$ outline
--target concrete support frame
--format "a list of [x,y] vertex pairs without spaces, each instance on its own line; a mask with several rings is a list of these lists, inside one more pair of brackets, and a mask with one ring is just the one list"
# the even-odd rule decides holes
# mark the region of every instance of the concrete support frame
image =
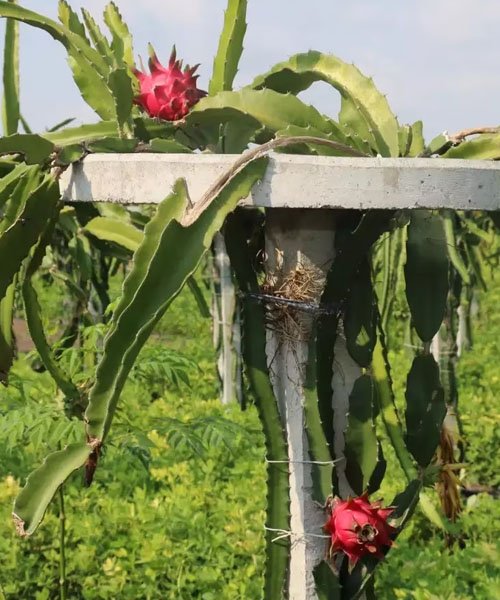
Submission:
[[[292,314],[278,309],[275,314],[270,310],[270,325],[267,330],[267,360],[271,378],[287,437],[289,456],[291,522],[290,527],[291,556],[289,582],[289,600],[308,600],[316,598],[313,569],[323,559],[326,540],[321,537],[325,514],[312,500],[312,476],[305,425],[304,400],[305,371],[308,358],[308,345],[313,324],[311,315],[296,313]],[[306,272],[317,285],[310,292],[312,302],[319,301],[326,274],[334,257],[335,211],[326,209],[290,209],[282,208],[266,210],[266,265],[267,277],[273,288],[280,289],[287,281],[292,282],[296,276]]]
[[[267,275],[273,286],[279,286],[299,266],[314,270],[320,282],[334,257],[335,209],[379,209],[445,208],[459,210],[500,210],[500,162],[432,159],[341,158],[276,154],[271,156],[266,176],[242,204],[267,207],[266,233]],[[325,513],[313,503],[311,493],[311,473],[304,422],[304,369],[307,359],[307,339],[311,332],[311,317],[301,319],[302,336],[288,335],[278,324],[267,333],[267,357],[275,392],[289,442],[291,501],[291,561],[289,589],[290,600],[317,600],[312,571],[323,555],[326,540],[308,534],[320,534]],[[196,202],[206,190],[237,158],[229,155],[177,155],[129,154],[90,156],[64,173],[60,183],[63,198],[68,201],[99,201],[129,204],[158,203],[168,194],[174,181],[180,176],[186,179],[192,201]],[[333,380],[335,450],[337,458],[343,456],[343,435],[349,395],[360,369],[347,352],[341,336],[336,341],[336,361]],[[336,467],[341,496],[346,496],[351,492],[340,461]],[[320,293],[317,289],[311,301],[317,301]]]

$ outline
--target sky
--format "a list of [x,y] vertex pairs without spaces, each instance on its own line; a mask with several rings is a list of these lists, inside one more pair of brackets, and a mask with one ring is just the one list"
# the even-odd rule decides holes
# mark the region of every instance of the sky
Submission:
[[[390,105],[402,124],[423,119],[425,136],[428,140],[445,130],[451,133],[467,127],[500,124],[500,1],[495,0],[349,0],[248,0],[248,26],[244,50],[234,89],[250,82],[258,74],[296,53],[313,49],[334,54],[346,61],[355,63],[365,75],[372,76],[378,88],[387,95]],[[160,59],[166,63],[175,42],[178,55],[191,64],[200,63],[200,87],[207,88],[227,0],[116,0],[133,34],[135,55],[147,57],[147,43],[152,43]],[[67,117],[75,117],[78,122],[92,122],[98,118],[81,98],[71,76],[64,47],[45,32],[23,25],[21,29],[21,105],[24,116],[34,130],[42,131]],[[339,106],[338,92],[323,83],[318,83],[300,96],[326,114],[336,116]],[[57,0],[18,0],[21,5],[56,19]],[[99,20],[107,1],[103,0],[71,0],[74,10],[84,6]],[[0,20],[0,39],[3,40],[4,22]]]

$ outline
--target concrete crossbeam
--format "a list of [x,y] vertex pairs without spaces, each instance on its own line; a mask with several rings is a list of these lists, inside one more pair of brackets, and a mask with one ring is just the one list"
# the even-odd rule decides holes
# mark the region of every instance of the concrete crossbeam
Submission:
[[[500,209],[500,162],[450,159],[358,158],[275,154],[270,155],[270,162],[265,178],[253,189],[252,196],[241,203],[265,207],[282,208],[339,208],[366,209],[437,208],[495,210]],[[93,201],[129,204],[158,203],[169,193],[175,180],[180,177],[186,178],[191,199],[195,203],[218,177],[227,170],[240,155],[186,154],[137,154],[107,154],[91,155],[68,169],[61,178],[61,190],[66,201]]]

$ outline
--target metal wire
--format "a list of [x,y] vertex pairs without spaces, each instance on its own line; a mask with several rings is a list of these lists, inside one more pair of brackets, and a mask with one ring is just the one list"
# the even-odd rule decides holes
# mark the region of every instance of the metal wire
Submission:
[[275,542],[281,539],[284,539],[288,537],[296,537],[295,542],[299,542],[301,541],[305,542],[307,537],[311,537],[323,539],[331,539],[331,535],[322,534],[318,534],[306,532],[300,534],[287,530],[271,528],[264,526],[266,531],[278,533],[278,535],[270,541]]
[[285,306],[307,313],[319,315],[326,315],[339,314],[342,310],[343,307],[341,303],[331,303],[323,304],[303,301],[280,297],[270,294],[247,292],[239,292],[239,294],[248,300],[264,304],[271,304]]

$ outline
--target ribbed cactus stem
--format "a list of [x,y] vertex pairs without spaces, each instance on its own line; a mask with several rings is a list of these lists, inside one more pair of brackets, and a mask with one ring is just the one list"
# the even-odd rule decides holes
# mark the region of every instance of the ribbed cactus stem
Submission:
[[336,459],[340,459],[336,466],[336,470],[338,490],[338,494],[343,498],[350,496],[356,496],[346,476],[346,461],[344,460],[345,440],[344,434],[348,426],[349,398],[355,382],[362,373],[362,369],[351,357],[347,350],[344,338],[339,336],[336,340],[335,347],[335,362],[337,367],[342,367],[335,369],[332,381],[332,385],[334,392],[334,401],[335,405],[334,416],[334,450]]

